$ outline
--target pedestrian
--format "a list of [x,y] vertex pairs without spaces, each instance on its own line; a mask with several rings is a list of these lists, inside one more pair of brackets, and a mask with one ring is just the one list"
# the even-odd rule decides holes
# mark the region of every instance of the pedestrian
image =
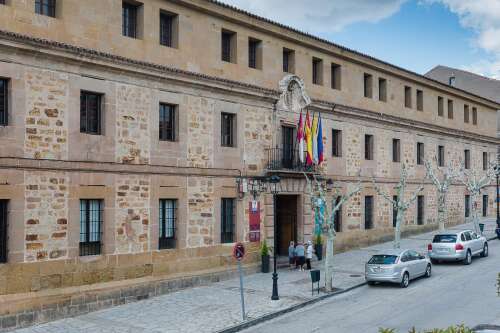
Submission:
[[295,246],[294,241],[291,241],[288,249],[288,253],[290,269],[294,269],[293,268],[295,264]]
[[299,242],[296,247],[295,249],[296,253],[296,267],[301,271],[303,271],[303,266],[305,262],[305,249],[303,244]]
[[311,270],[311,262],[313,255],[313,248],[311,240],[310,242],[309,240],[307,244],[306,255],[306,262],[307,270]]

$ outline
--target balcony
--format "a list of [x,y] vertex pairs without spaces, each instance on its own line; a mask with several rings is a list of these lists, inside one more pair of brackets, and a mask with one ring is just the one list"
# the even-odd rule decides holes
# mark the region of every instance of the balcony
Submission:
[[[304,172],[309,173],[316,173],[317,166],[307,166],[305,162],[306,152],[300,152],[296,149],[270,148],[266,149],[267,157],[267,165],[266,169],[270,171],[295,172],[300,173]],[[304,162],[300,162],[300,154],[303,154],[304,158]]]

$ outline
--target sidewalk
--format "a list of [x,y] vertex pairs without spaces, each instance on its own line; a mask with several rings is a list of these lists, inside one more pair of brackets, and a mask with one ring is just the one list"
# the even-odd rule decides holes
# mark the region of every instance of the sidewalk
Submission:
[[[231,331],[231,327],[237,329],[242,322],[240,303],[239,280],[233,279],[208,286],[189,289],[134,303],[127,304],[77,317],[65,319],[29,328],[17,330],[17,333],[49,332],[54,333],[80,333],[92,331],[98,333],[125,332],[206,332]],[[279,301],[271,301],[272,285],[272,274],[253,274],[244,278],[245,300],[247,315],[247,323],[259,322],[269,317],[332,295],[321,292],[312,296],[309,272],[281,269],[279,273]],[[392,247],[390,242],[335,255],[334,287],[342,291],[359,286],[364,284],[364,264],[375,252]],[[402,240],[402,247],[416,249],[424,252],[434,233],[426,233]],[[487,219],[484,234],[489,238],[495,237],[495,219]],[[322,269],[321,286],[324,286],[323,263],[316,262],[315,268]],[[472,228],[471,224],[453,227],[452,229]]]

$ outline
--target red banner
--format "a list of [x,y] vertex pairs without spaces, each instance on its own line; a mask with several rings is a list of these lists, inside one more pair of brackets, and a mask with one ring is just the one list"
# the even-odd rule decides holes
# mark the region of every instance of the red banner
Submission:
[[258,201],[250,201],[249,204],[249,238],[250,242],[259,242],[260,240],[260,202]]

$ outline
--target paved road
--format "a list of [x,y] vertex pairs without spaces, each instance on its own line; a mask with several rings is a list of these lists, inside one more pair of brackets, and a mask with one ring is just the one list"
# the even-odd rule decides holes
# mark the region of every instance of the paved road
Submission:
[[490,243],[490,256],[486,258],[475,258],[472,265],[466,266],[459,264],[444,264],[434,266],[433,276],[429,279],[414,280],[406,290],[395,286],[365,286],[345,295],[327,300],[249,329],[244,332],[274,333],[307,332],[371,333],[377,332],[379,327],[395,328],[399,332],[405,332],[414,325],[417,329],[440,328],[454,324],[463,323],[472,327],[479,324],[492,323],[500,319],[500,298],[496,294],[496,278],[500,268],[500,241],[493,239]]

